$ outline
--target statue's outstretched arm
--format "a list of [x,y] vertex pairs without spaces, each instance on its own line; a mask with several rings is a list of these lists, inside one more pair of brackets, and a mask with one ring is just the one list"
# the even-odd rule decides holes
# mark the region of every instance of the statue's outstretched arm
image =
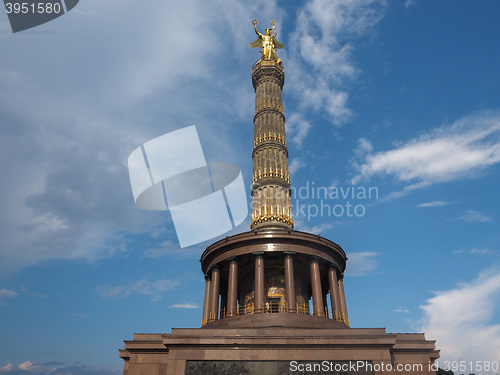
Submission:
[[256,34],[260,37],[258,38],[262,38],[263,36],[262,34],[258,32],[257,27],[257,20],[254,19],[252,22],[253,23]]

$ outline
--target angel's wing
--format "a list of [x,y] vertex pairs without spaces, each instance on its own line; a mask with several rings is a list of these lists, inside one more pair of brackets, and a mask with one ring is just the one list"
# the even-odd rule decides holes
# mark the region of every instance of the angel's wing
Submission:
[[252,48],[262,47],[262,40],[259,36],[255,41],[249,44],[249,47]]
[[275,39],[277,38],[273,37],[274,44],[276,49],[281,49],[286,48],[284,47],[286,46]]

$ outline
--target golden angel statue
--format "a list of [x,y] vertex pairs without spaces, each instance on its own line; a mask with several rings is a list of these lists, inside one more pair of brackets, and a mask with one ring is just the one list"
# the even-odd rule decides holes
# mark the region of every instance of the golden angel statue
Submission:
[[280,49],[285,48],[285,45],[281,43],[276,40],[277,31],[273,20],[271,21],[272,25],[272,29],[265,29],[265,35],[258,32],[257,27],[257,21],[255,18],[252,22],[254,26],[256,34],[259,35],[257,39],[248,46],[254,48],[261,47],[261,58],[256,62],[258,63],[264,60],[269,60],[274,59],[278,65],[281,61],[276,53],[276,49]]

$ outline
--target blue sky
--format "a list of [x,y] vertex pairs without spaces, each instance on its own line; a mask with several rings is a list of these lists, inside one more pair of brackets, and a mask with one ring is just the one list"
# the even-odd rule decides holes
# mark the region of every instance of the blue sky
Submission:
[[[179,2],[82,0],[70,13],[44,25],[12,35],[6,13],[0,14],[0,212],[0,374],[122,373],[118,350],[136,332],[169,332],[172,327],[200,327],[204,282],[198,259],[209,242],[180,249],[169,213],[139,210],[134,204],[127,169],[127,156],[144,142],[171,131],[195,124],[208,162],[232,162],[241,168],[246,185],[250,186],[254,95],[251,83],[251,66],[260,56],[247,45],[255,39],[251,20],[256,17],[262,30],[275,18],[280,40],[288,47],[279,53],[285,68],[284,100],[292,184],[295,188],[317,186],[330,189],[377,188],[377,197],[295,199],[291,204],[306,206],[310,215],[294,215],[296,229],[318,233],[340,244],[349,256],[344,284],[352,327],[386,327],[388,332],[425,332],[428,339],[436,340],[443,360],[491,361],[500,359],[500,204],[498,198],[500,150],[499,1],[430,1],[310,0],[305,2],[265,1],[242,2],[190,0]],[[358,215],[312,215],[320,205],[358,206]],[[230,233],[247,231],[250,218]]]

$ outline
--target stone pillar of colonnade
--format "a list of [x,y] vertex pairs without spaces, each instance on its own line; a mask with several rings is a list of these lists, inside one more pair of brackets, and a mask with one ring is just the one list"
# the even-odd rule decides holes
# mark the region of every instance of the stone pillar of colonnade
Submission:
[[226,316],[232,316],[237,314],[237,306],[238,284],[238,262],[236,257],[229,258],[229,273],[228,282],[227,305],[227,309]]
[[343,274],[341,274],[338,282],[339,284],[339,290],[341,307],[342,315],[342,321],[349,326],[350,325],[349,323],[347,311],[345,295],[343,283]]
[[324,310],[322,290],[319,265],[318,259],[314,258],[310,262],[311,283],[313,302],[314,315],[324,316],[325,314]]
[[284,253],[285,284],[287,308],[288,313],[296,313],[296,297],[295,290],[294,269],[293,258],[294,252],[286,251]]
[[210,298],[211,280],[208,274],[205,274],[205,291],[203,309],[202,325],[206,324],[209,320],[210,308]]
[[339,287],[337,275],[337,269],[333,266],[331,266],[328,272],[330,295],[332,310],[332,318],[336,320],[340,321],[342,320],[342,316]]
[[261,252],[254,253],[255,259],[255,283],[254,287],[255,292],[254,311],[255,314],[263,313],[264,311],[263,307],[264,301],[264,254],[265,253]]
[[210,305],[210,312],[209,321],[218,319],[219,303],[219,299],[220,277],[220,271],[216,265],[212,270],[211,278]]

